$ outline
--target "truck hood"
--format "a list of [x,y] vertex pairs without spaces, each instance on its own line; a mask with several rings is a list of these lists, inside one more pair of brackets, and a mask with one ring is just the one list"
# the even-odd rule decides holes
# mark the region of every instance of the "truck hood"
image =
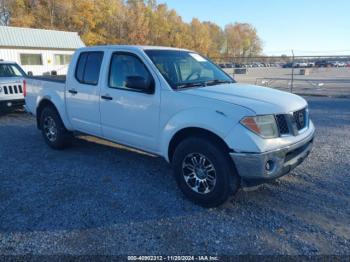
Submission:
[[257,114],[280,114],[292,112],[298,110],[307,106],[307,102],[302,97],[289,93],[266,87],[236,83],[231,84],[224,84],[199,88],[195,88],[183,90],[182,92],[189,94],[222,101],[242,106],[247,108],[253,111]]
[[0,77],[0,84],[18,83],[21,83],[19,82],[23,81],[24,78],[22,77]]

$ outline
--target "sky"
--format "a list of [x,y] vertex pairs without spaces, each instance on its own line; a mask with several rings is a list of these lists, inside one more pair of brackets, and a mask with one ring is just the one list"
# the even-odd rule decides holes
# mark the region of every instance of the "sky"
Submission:
[[194,16],[202,21],[210,21],[214,22],[223,28],[227,23],[242,22],[246,22],[252,24],[257,30],[259,35],[263,42],[263,52],[267,55],[276,55],[285,54],[290,55],[293,48],[295,55],[350,55],[350,0],[215,0],[159,0],[158,3],[166,3],[170,9],[175,9],[185,22],[190,22]]

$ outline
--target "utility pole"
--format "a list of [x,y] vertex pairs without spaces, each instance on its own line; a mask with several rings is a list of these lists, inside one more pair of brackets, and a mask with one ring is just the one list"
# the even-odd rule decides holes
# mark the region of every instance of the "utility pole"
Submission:
[[294,59],[295,59],[294,55],[294,51],[292,50],[291,49],[292,55],[292,74],[291,81],[290,92],[293,93],[294,75]]

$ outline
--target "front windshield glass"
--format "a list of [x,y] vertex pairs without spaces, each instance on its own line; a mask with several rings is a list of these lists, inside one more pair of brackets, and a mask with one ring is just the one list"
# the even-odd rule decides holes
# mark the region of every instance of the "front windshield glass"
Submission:
[[173,89],[178,89],[196,87],[229,83],[234,83],[235,81],[212,62],[196,53],[187,51],[167,50],[145,50],[145,52],[156,66],[166,80]]
[[15,64],[7,64],[3,63],[2,65],[0,62],[0,77],[20,77],[25,75],[25,74],[22,69],[21,69]]

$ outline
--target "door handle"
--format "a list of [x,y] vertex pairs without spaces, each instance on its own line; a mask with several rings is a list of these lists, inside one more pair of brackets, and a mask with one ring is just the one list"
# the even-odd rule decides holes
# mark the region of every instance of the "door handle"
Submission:
[[69,93],[73,94],[77,94],[78,92],[75,90],[68,90]]
[[113,98],[111,96],[107,95],[102,95],[101,98],[105,100],[113,100]]

